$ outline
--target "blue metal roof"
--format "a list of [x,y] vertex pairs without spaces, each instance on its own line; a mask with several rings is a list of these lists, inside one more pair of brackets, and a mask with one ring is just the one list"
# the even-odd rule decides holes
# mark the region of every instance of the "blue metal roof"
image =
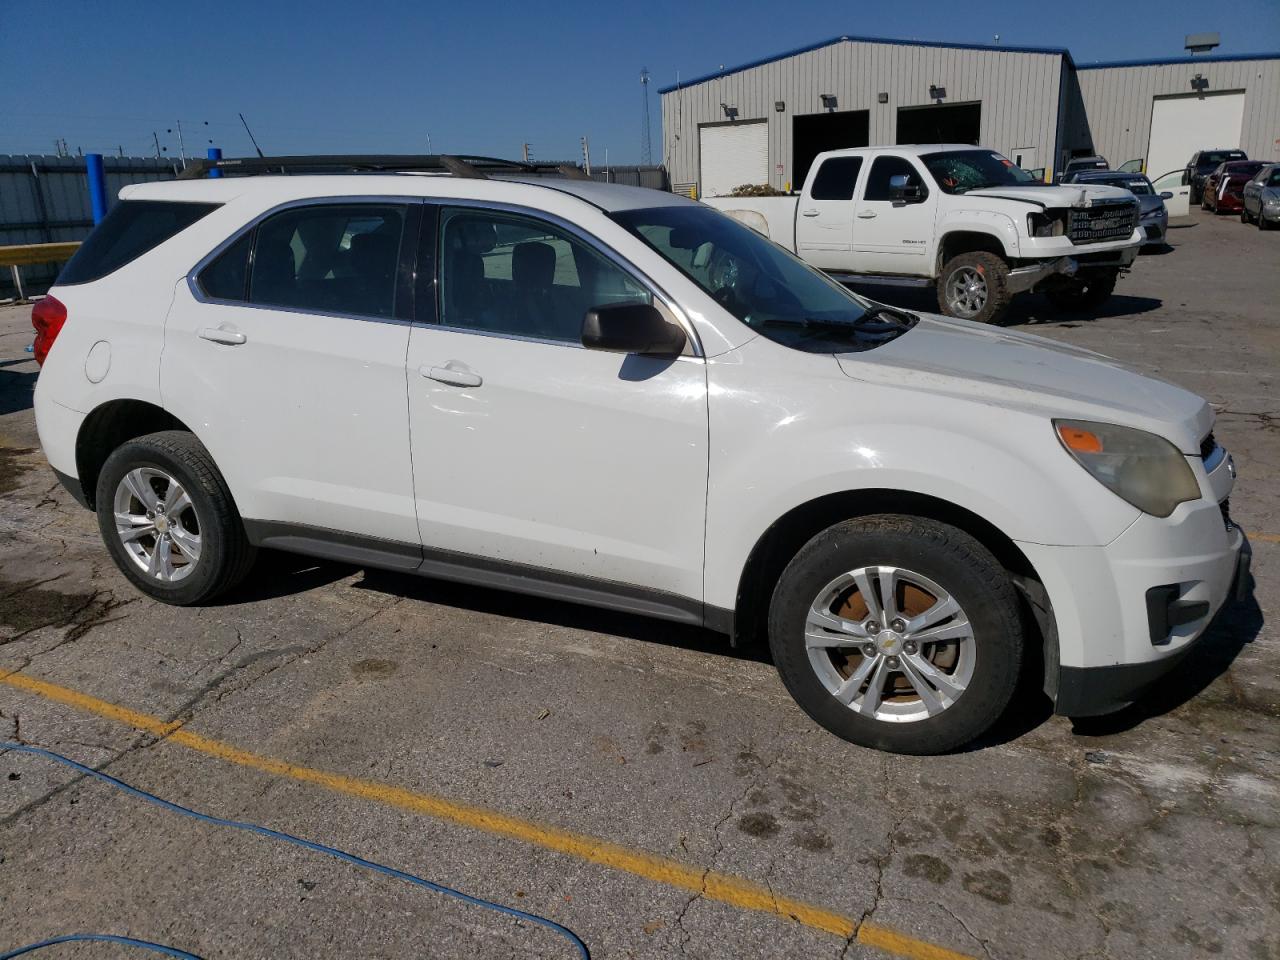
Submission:
[[1067,49],[1058,47],[1000,46],[990,44],[941,42],[923,40],[847,35],[842,35],[700,76],[687,81],[659,88],[658,93],[663,94],[763,65],[844,42],[855,42],[953,49],[982,50],[998,52],[1061,55],[1072,64],[1071,54]]
[[1162,65],[1196,64],[1198,63],[1280,59],[1280,52],[1227,55],[1189,56],[1152,59],[1086,63],[1077,65],[1077,70],[1084,70]]

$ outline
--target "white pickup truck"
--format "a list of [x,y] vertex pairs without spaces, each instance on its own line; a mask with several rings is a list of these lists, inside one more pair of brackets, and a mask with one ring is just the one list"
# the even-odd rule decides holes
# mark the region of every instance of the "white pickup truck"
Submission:
[[816,157],[799,197],[714,197],[704,201],[765,235],[842,282],[936,287],[940,311],[949,316],[984,322],[997,322],[1016,293],[1036,289],[1064,309],[1094,309],[1110,296],[1120,273],[1132,263],[1143,241],[1137,200],[1125,190],[1104,186],[1043,184],[995,151],[964,145],[926,145],[848,149],[826,152]]

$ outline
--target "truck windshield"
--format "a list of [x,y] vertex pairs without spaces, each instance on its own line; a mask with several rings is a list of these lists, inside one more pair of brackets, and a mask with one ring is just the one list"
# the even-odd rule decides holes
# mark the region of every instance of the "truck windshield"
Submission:
[[1003,156],[993,151],[976,149],[969,151],[952,151],[924,155],[920,158],[942,190],[949,194],[962,194],[970,190],[1017,185],[1043,185],[1040,181]]
[[861,298],[743,224],[706,206],[696,205],[675,205],[616,212],[611,217],[685,274],[741,322],[773,341],[808,352],[839,353],[873,348],[904,333],[915,321],[915,316],[882,308]]

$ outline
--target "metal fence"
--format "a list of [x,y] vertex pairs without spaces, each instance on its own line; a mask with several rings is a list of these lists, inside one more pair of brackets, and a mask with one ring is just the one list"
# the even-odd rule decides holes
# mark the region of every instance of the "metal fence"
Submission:
[[[0,245],[77,241],[85,239],[92,225],[92,211],[84,157],[0,155]],[[104,157],[109,203],[114,203],[121,187],[133,183],[173,179],[181,168],[175,161],[146,158]],[[665,167],[628,165],[594,169],[591,176],[593,180],[664,190],[671,190]],[[41,290],[51,284],[61,266],[57,264],[39,264],[22,267],[23,284],[28,292]],[[0,299],[11,297],[16,293],[8,269],[0,271]]]
[[629,166],[613,166],[603,169],[597,167],[592,170],[591,178],[597,181],[644,187],[665,191],[670,191],[670,183],[665,167],[633,165]]
[[[0,245],[59,242],[83,240],[92,226],[92,213],[84,157],[0,155]],[[177,162],[135,157],[104,157],[109,202],[114,203],[121,188],[130,183],[174,179],[179,168]],[[51,283],[59,268],[58,264],[41,264],[22,267],[24,287],[37,290]],[[15,295],[8,269],[0,272],[0,299]]]

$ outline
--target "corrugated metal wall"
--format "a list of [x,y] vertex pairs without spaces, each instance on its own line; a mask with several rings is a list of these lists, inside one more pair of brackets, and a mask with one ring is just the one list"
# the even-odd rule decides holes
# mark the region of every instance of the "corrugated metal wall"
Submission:
[[[795,115],[823,112],[819,94],[836,94],[839,110],[870,110],[870,143],[895,144],[898,107],[930,104],[930,84],[946,87],[946,102],[982,101],[980,143],[1007,153],[1018,147],[1036,147],[1041,165],[1051,163],[1057,135],[1059,94],[1063,73],[1063,56],[1055,54],[848,41],[833,44],[662,94],[664,162],[674,183],[699,180],[698,125],[723,121],[722,102],[737,108],[739,121],[766,119],[769,123],[772,186],[781,188],[792,179],[792,119]],[[877,103],[879,92],[888,93],[888,103]],[[783,101],[786,109],[776,113],[774,101]]]
[[[1133,158],[1145,158],[1149,142],[1153,98],[1192,93],[1191,80],[1199,72],[1207,83],[1206,93],[1246,90],[1241,148],[1256,159],[1280,158],[1280,58],[1236,61],[1198,61],[1124,67],[1078,68],[1077,75],[1085,112],[1074,120],[1073,141],[1090,140],[1097,151],[1116,165]],[[1205,148],[1236,145],[1232,144],[1203,144]],[[1155,176],[1169,171],[1148,171]]]
[[[83,157],[0,155],[0,245],[83,240],[92,225],[92,215]],[[177,174],[173,161],[144,158],[104,157],[109,201],[114,204],[120,189],[130,183],[171,179]],[[55,265],[33,265],[22,268],[24,284],[39,287],[51,281],[59,268]],[[11,295],[12,286],[9,269],[0,271],[0,297]]]

